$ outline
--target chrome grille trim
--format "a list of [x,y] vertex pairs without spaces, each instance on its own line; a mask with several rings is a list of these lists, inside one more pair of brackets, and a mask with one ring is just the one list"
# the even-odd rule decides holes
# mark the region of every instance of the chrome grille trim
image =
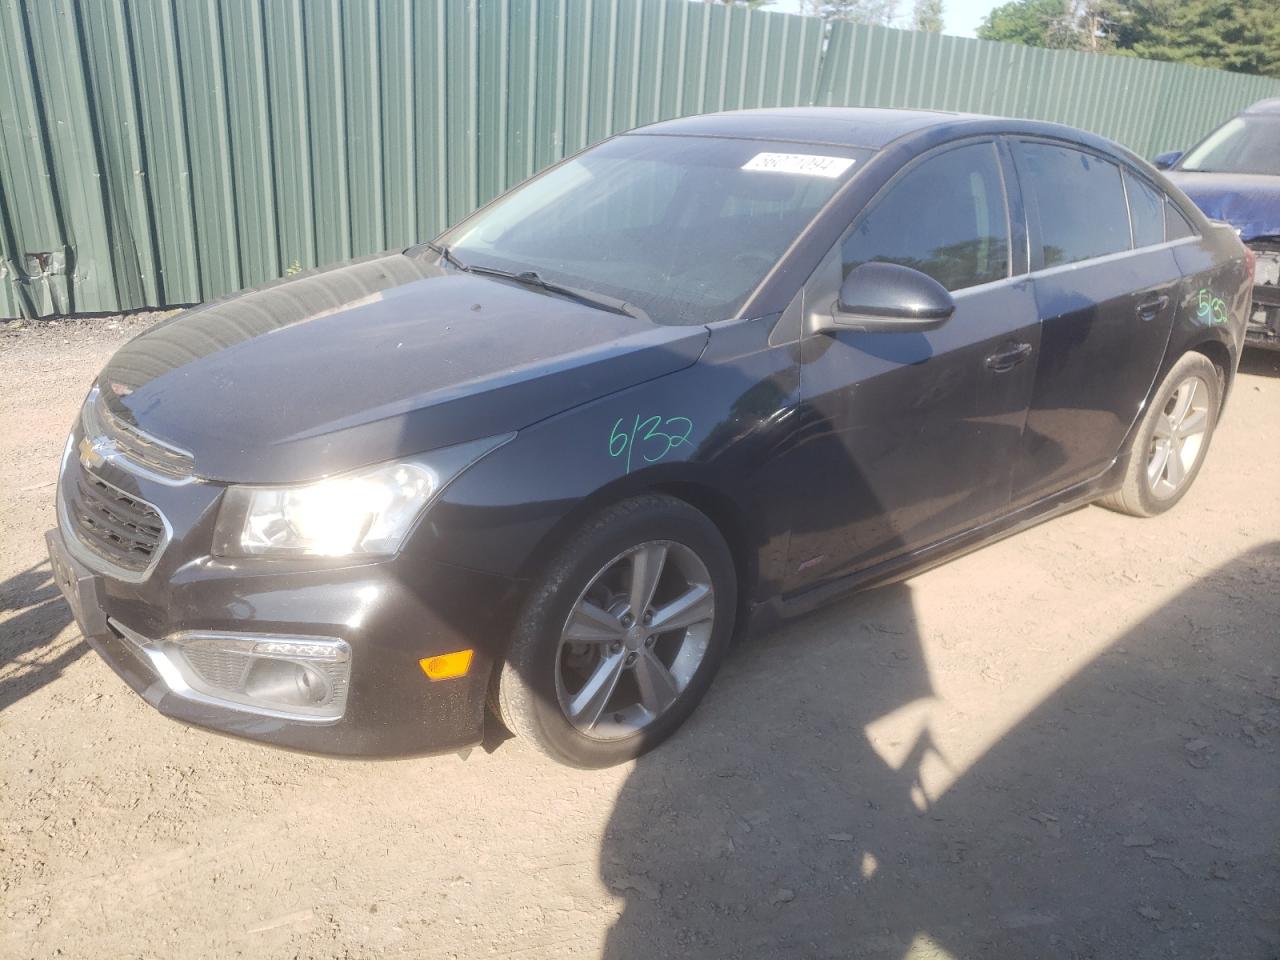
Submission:
[[[57,500],[58,524],[70,552],[81,562],[96,571],[125,582],[136,583],[145,581],[155,568],[172,537],[172,528],[163,513],[152,503],[122,490],[78,464],[78,476],[69,476],[67,472],[71,457],[75,455],[75,448],[68,442],[58,489]],[[144,517],[149,520],[153,515],[159,526],[159,535],[152,542],[144,564],[127,566],[109,552],[111,548],[101,541],[95,542],[95,533],[86,530],[81,514],[81,503],[78,498],[72,503],[67,487],[74,484],[78,496],[86,484],[98,485],[128,500],[135,508],[142,508]]]
[[167,485],[181,485],[195,481],[193,455],[189,452],[155,438],[141,429],[118,418],[107,407],[99,387],[94,386],[87,397],[82,410],[81,421],[87,443],[101,459],[117,462],[122,468]]

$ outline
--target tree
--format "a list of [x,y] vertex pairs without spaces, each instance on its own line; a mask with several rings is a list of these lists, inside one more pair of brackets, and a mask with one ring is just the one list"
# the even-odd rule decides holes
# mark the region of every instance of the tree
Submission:
[[1124,0],[1130,15],[1120,31],[1119,46],[1141,57],[1187,63],[1232,71],[1280,78],[1280,18],[1274,5],[1243,0]]
[[980,38],[1038,46],[1110,52],[1280,78],[1280,20],[1273,7],[1250,0],[1013,0],[991,11],[977,33]]
[[898,19],[898,0],[826,0],[821,4],[820,12],[823,17],[829,20],[843,20],[862,24],[890,26]]
[[1113,29],[1123,0],[1013,0],[992,10],[977,31],[978,38],[1049,48],[1100,51],[1114,46]]
[[912,28],[918,31],[941,33],[944,28],[944,9],[943,0],[916,0],[913,11],[913,17]]

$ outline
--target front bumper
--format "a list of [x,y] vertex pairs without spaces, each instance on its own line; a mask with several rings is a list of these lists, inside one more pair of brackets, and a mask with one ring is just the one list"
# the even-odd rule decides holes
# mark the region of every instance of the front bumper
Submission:
[[[509,613],[516,601],[516,582],[421,558],[304,570],[298,564],[258,563],[241,566],[204,556],[173,567],[168,556],[144,583],[126,583],[88,565],[68,547],[73,534],[59,528],[46,534],[54,575],[88,643],[135,691],[166,716],[196,726],[289,749],[339,756],[392,757],[444,752],[473,744],[482,739],[489,676],[509,629]],[[349,649],[350,671],[342,713],[338,718],[298,718],[217,702],[185,687],[156,655],[158,640],[203,631],[232,635],[338,638]],[[461,678],[431,682],[419,666],[420,659],[464,648],[476,651],[469,672]]]

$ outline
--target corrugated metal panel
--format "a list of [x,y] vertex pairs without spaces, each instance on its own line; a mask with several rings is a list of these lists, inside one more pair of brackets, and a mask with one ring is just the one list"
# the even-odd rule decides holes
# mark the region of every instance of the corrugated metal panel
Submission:
[[684,0],[0,0],[0,316],[106,311],[197,302],[288,273],[428,238],[506,188],[556,160],[619,130],[674,116],[724,109],[817,103],[928,107],[1055,119],[1110,135],[1144,154],[1186,145],[1246,103],[1280,93],[1280,82],[1173,65],[1044,50],[847,24],[833,26],[827,44],[820,19]]
[[1188,146],[1241,108],[1264,97],[1280,95],[1280,81],[1126,57],[1051,50],[838,22],[832,28],[818,101],[822,104],[929,108],[1053,120],[1099,133],[1121,142],[1143,156]]

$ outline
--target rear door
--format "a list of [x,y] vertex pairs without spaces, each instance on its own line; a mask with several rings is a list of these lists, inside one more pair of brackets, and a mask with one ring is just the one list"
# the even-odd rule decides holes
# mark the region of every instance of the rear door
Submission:
[[1027,208],[1035,298],[1042,323],[1033,394],[1013,483],[1013,504],[1030,502],[1097,475],[1113,461],[1148,395],[1168,344],[1182,277],[1174,252],[1164,238],[1162,196],[1138,174],[1090,151],[1055,141],[1017,140],[1013,147],[1021,190]]
[[794,512],[791,540],[791,589],[861,569],[934,542],[1003,512],[1009,505],[1011,473],[1031,392],[1038,327],[1035,303],[1019,250],[1026,250],[1021,214],[1007,190],[1010,175],[996,143],[985,139],[942,148],[914,161],[875,197],[805,286],[805,309],[830,312],[843,277],[861,262],[886,261],[912,267],[933,277],[954,293],[956,313],[943,327],[926,333],[864,333],[848,331],[807,335],[802,342],[801,403],[796,425]]

